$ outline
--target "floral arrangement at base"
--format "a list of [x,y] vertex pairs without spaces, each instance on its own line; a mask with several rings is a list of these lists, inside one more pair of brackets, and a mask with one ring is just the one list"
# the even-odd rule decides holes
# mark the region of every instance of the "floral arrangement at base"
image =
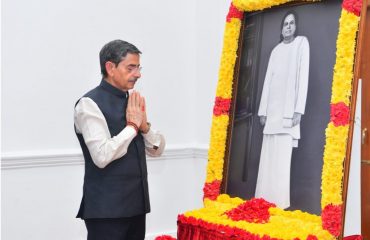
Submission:
[[[343,167],[346,154],[351,110],[350,101],[352,90],[353,71],[356,43],[356,38],[359,24],[362,0],[343,0],[336,49],[336,59],[333,72],[330,120],[325,133],[326,137],[323,159],[322,180],[321,188],[322,192],[321,204],[322,216],[318,216],[298,211],[291,212],[280,209],[261,200],[244,201],[238,198],[230,198],[220,193],[223,176],[224,160],[226,147],[227,133],[229,125],[229,116],[232,97],[234,70],[237,55],[239,35],[242,24],[244,12],[262,10],[294,1],[292,0],[232,0],[226,20],[218,83],[212,121],[210,144],[208,155],[207,174],[204,186],[204,208],[186,213],[179,216],[179,222],[204,226],[205,228],[216,231],[220,227],[225,234],[239,231],[240,236],[249,237],[244,239],[323,239],[328,240],[337,238],[342,230],[342,195]],[[252,211],[248,208],[264,203],[262,209]],[[313,2],[318,0],[305,0]]]
[[[232,198],[225,194],[220,194],[216,200],[205,199],[203,208],[187,212],[183,215],[179,215],[178,220],[181,223],[196,226],[200,226],[210,231],[222,232],[225,237],[234,237],[231,239],[237,239],[270,240],[287,239],[302,240],[323,239],[327,240],[336,239],[336,237],[330,234],[327,230],[323,229],[321,217],[319,216],[303,212],[299,210],[293,211],[285,211],[274,206],[275,205],[262,199],[253,199],[245,201],[239,198]],[[253,209],[262,209],[259,211],[239,211],[237,215],[239,220],[233,220],[229,215],[233,210],[242,208],[240,206],[248,206]],[[262,223],[257,219],[263,219]]]
[[238,221],[243,220],[252,223],[264,223],[268,222],[270,217],[269,210],[270,207],[276,207],[276,205],[268,202],[261,198],[257,199],[255,198],[238,205],[237,207],[230,210],[224,213],[228,216],[228,217],[234,221]]

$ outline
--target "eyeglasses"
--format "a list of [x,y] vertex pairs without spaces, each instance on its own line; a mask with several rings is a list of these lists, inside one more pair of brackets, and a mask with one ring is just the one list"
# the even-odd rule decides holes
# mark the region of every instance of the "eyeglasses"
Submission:
[[143,67],[139,66],[130,65],[126,67],[127,71],[130,73],[141,73],[142,68]]

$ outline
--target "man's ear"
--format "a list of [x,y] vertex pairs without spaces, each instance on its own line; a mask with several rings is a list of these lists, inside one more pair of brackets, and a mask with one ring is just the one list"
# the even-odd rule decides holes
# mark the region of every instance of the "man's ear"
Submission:
[[113,76],[114,74],[113,70],[114,70],[116,66],[115,65],[113,62],[107,61],[105,64],[106,71],[108,76]]

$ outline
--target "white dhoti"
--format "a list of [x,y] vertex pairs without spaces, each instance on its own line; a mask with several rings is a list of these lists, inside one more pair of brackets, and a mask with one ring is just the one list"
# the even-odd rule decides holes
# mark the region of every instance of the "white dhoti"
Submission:
[[268,201],[276,204],[280,208],[284,209],[290,206],[290,174],[292,150],[294,143],[292,136],[288,134],[264,134],[261,152],[258,174],[255,196],[257,198],[262,198]]

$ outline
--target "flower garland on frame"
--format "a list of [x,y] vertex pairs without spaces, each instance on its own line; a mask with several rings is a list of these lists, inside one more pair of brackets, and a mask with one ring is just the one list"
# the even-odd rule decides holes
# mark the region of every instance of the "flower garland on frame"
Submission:
[[[356,35],[358,30],[362,0],[344,0],[342,4],[342,10],[339,22],[339,31],[337,39],[336,54],[332,86],[330,121],[326,130],[326,142],[324,150],[321,188],[322,192],[321,204],[322,208],[322,227],[335,237],[339,236],[342,226],[341,222],[343,166],[346,152],[349,126],[350,99],[352,90],[353,70],[356,41]],[[215,102],[212,121],[210,145],[208,154],[207,177],[203,190],[205,202],[218,199],[222,180],[226,143],[227,131],[229,124],[229,112],[231,104],[234,70],[237,54],[239,35],[244,11],[257,11],[290,2],[293,0],[233,0],[230,6],[225,27],[223,47]],[[314,239],[315,235],[307,235],[307,239]]]
[[344,175],[344,162],[346,155],[350,113],[350,101],[352,89],[353,73],[357,31],[358,31],[362,1],[358,0],[343,0],[341,16],[339,22],[339,31],[337,41],[336,60],[334,68],[331,103],[330,122],[326,130],[326,144],[324,149],[322,177],[322,182],[321,186],[322,194],[321,203],[323,228],[329,231],[332,235],[337,237],[341,233],[342,227],[342,183]]
[[225,148],[227,134],[227,130],[229,123],[229,112],[231,103],[232,91],[232,86],[235,62],[237,57],[236,52],[237,52],[239,35],[243,16],[243,12],[240,11],[231,4],[225,27],[222,55],[215,103],[213,111],[212,125],[211,130],[210,145],[208,153],[208,159],[206,183],[203,189],[204,193],[204,198],[212,199],[212,200],[216,199],[220,192],[220,188],[223,175],[223,171]]

